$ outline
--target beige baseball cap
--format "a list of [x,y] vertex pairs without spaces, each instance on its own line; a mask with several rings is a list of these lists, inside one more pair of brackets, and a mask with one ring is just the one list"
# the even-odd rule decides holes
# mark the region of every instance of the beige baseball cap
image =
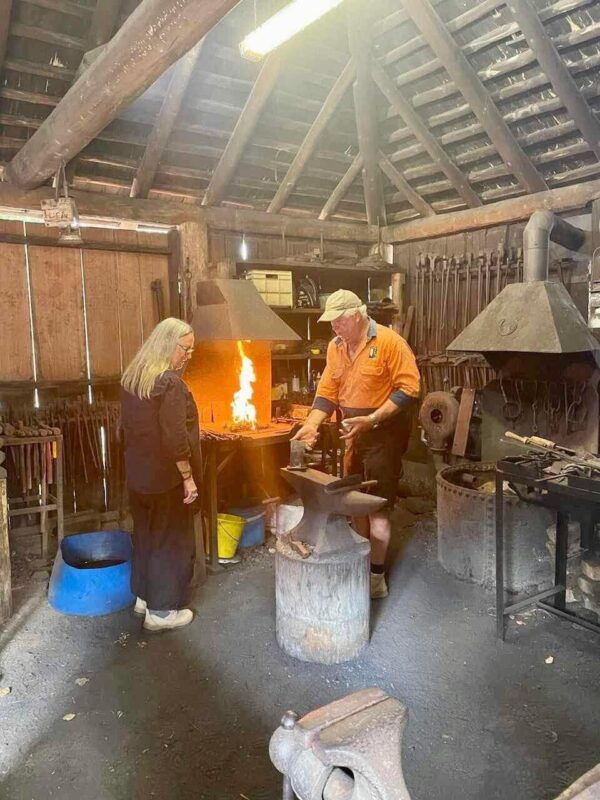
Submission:
[[358,311],[363,305],[363,301],[354,293],[348,290],[340,289],[329,296],[326,302],[324,313],[320,316],[318,321],[330,322],[341,316],[344,312],[352,310]]

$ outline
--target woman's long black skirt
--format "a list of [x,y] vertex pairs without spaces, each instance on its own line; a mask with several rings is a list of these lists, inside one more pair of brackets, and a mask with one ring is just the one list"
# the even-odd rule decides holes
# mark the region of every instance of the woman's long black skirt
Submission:
[[189,601],[190,589],[194,566],[195,546],[192,509],[183,503],[183,486],[179,485],[167,492],[156,494],[142,494],[130,490],[130,506],[134,525],[132,587],[133,593],[147,602],[148,608],[152,610],[170,610],[184,608]]

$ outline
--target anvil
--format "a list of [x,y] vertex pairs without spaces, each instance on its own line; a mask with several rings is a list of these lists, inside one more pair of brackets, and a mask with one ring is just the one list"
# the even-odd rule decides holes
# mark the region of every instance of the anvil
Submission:
[[300,523],[290,532],[290,538],[314,546],[312,557],[317,558],[322,555],[345,550],[364,540],[350,527],[347,518],[369,515],[381,509],[386,502],[386,499],[348,487],[347,491],[328,495],[326,490],[329,485],[338,482],[337,478],[311,468],[301,472],[282,467],[281,473],[285,480],[296,490],[303,502],[304,513]]

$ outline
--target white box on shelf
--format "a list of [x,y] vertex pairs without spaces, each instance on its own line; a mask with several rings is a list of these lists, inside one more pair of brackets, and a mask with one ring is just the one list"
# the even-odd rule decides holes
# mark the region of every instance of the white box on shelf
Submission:
[[292,273],[288,271],[264,270],[253,269],[246,272],[246,279],[251,281],[254,285],[263,299],[268,305],[289,308],[293,308],[293,278]]

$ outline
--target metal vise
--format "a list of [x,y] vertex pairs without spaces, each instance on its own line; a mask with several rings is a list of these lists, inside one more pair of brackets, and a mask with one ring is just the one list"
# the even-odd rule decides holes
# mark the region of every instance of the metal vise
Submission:
[[269,751],[272,762],[283,775],[283,800],[292,800],[294,794],[301,800],[410,800],[401,769],[401,744],[408,713],[404,705],[376,687],[359,691],[309,713],[300,719],[294,712],[288,711],[270,741]]

